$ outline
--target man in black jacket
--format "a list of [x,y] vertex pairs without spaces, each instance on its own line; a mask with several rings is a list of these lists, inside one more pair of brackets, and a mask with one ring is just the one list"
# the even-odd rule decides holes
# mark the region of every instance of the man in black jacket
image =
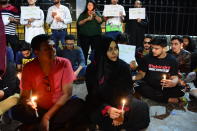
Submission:
[[[146,28],[148,21],[146,16],[146,19],[143,19],[143,20],[139,18],[137,19],[128,20],[126,23],[125,27],[125,31],[129,36],[129,44],[131,45],[135,45],[137,50],[138,47],[142,47],[143,45],[143,41]],[[134,4],[134,8],[142,8],[142,4],[140,0],[136,0]]]

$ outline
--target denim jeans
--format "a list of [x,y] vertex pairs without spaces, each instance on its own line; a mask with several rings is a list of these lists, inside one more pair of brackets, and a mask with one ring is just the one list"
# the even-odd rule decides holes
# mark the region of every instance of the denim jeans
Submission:
[[56,50],[59,46],[59,41],[61,41],[61,44],[64,44],[65,40],[65,36],[67,35],[67,31],[65,30],[52,30],[52,38],[55,44],[55,46]]

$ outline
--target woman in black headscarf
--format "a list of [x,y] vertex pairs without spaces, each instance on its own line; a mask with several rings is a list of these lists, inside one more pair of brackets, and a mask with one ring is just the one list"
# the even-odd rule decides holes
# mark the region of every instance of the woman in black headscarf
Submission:
[[[119,58],[119,52],[118,45],[112,39],[107,37],[103,37],[102,44],[101,42],[100,49],[95,54],[95,61],[88,66],[86,74],[86,81],[88,92],[88,94],[86,98],[90,119],[94,124],[98,124],[102,130],[107,131],[114,131],[118,130],[122,128],[129,130],[137,130],[145,128],[149,125],[149,110],[147,105],[137,100],[132,98],[132,82],[129,65],[120,59]],[[122,104],[120,100],[125,99],[127,104],[122,112],[121,107]],[[122,122],[117,119],[124,113],[124,121]]]

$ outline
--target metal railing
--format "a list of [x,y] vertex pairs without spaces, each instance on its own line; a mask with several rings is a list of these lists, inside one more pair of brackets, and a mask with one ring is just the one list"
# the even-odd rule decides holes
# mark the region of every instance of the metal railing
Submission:
[[[146,32],[148,34],[169,35],[184,35],[197,36],[197,5],[197,0],[142,0],[143,5],[146,9],[146,13],[148,17],[149,21]],[[119,4],[123,5],[128,17],[128,12],[129,8],[133,7],[133,4],[135,0],[119,0]],[[41,7],[44,11],[46,16],[47,8],[53,4],[48,0],[41,0],[37,5]],[[110,0],[96,0],[98,9],[102,13],[105,4],[109,4]],[[77,34],[76,25],[76,21],[73,22],[73,23],[69,25],[68,29],[68,33],[75,34]],[[69,3],[65,3],[68,1],[62,1],[62,4],[64,4],[68,6],[71,10],[72,17],[75,16],[76,10],[76,9],[72,7]],[[17,0],[19,5],[24,5],[25,0]],[[19,36],[24,34],[20,34],[20,33],[24,33],[24,31],[19,31]],[[51,31],[46,28],[47,32]],[[102,26],[103,28],[103,32],[104,30],[104,26]],[[13,1],[15,0],[10,0]]]

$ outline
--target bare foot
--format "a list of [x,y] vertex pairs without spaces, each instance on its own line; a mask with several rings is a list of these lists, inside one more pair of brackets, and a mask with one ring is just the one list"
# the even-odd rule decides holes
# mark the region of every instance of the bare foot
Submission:
[[169,98],[168,101],[168,103],[178,103],[179,101],[179,99],[177,98]]

